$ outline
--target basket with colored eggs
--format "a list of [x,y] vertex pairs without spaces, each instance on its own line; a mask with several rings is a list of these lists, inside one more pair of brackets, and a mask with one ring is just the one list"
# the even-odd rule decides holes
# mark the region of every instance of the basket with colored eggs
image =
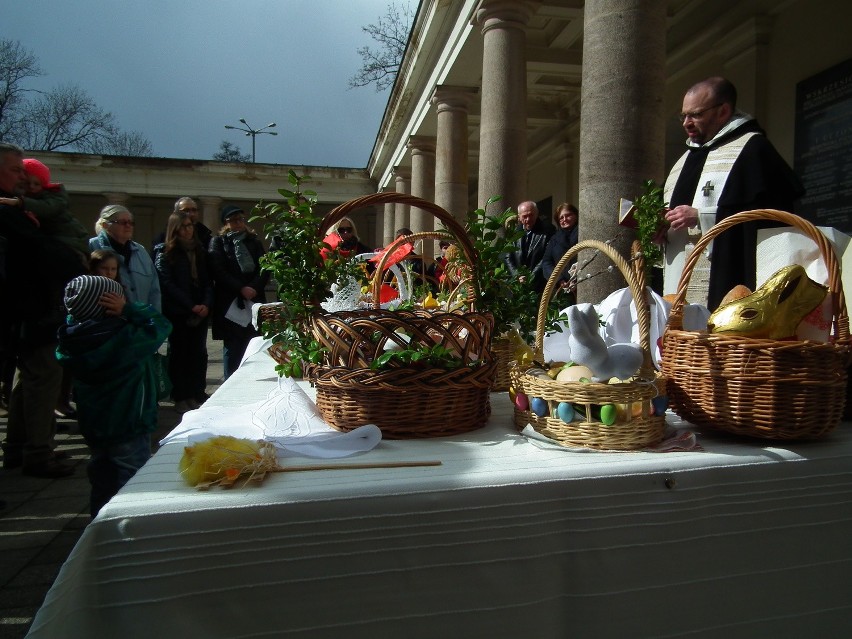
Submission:
[[[510,396],[514,404],[514,422],[519,431],[529,425],[537,432],[565,446],[606,450],[635,450],[657,445],[665,433],[666,379],[654,369],[650,339],[650,315],[646,295],[642,260],[640,255],[632,267],[612,246],[593,240],[583,240],[568,250],[556,266],[544,290],[538,312],[534,359],[542,362],[545,318],[548,306],[562,272],[581,250],[596,250],[607,256],[625,277],[637,309],[640,344],[604,346],[594,367],[564,363],[544,367],[516,361],[510,369],[512,384]],[[597,316],[592,305],[582,308],[578,305],[569,309],[569,329],[581,339],[581,328],[590,340],[603,340],[596,333]],[[600,374],[604,379],[596,381]]]

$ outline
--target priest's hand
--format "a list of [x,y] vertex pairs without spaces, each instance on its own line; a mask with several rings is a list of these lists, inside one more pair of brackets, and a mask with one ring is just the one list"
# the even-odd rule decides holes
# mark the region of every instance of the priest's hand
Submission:
[[667,211],[664,218],[670,223],[671,230],[678,230],[682,228],[686,228],[695,227],[698,223],[698,209],[686,205],[680,205]]

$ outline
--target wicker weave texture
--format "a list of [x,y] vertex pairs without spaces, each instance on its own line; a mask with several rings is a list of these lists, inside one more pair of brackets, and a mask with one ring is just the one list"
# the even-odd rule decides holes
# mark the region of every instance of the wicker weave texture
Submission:
[[[663,339],[663,370],[669,379],[668,392],[671,409],[684,419],[699,426],[713,428],[743,436],[783,440],[820,438],[834,429],[841,420],[846,399],[847,371],[850,361],[850,344],[847,312],[838,263],[832,247],[823,234],[806,220],[787,212],[766,209],[738,213],[718,223],[703,235],[686,261]],[[715,237],[736,224],[767,220],[780,222],[798,229],[815,241],[829,273],[829,294],[832,300],[833,320],[831,341],[827,343],[805,341],[760,339],[683,330],[683,313],[686,291],[697,257]]]
[[[317,390],[317,405],[325,420],[338,430],[349,430],[367,423],[377,424],[387,438],[420,438],[459,434],[484,426],[490,413],[489,394],[494,381],[495,365],[491,347],[493,320],[491,314],[478,312],[454,313],[419,311],[388,311],[371,310],[318,314],[311,323],[314,336],[328,351],[323,363],[310,371]],[[379,193],[352,200],[335,208],[324,219],[320,229],[321,235],[333,224],[353,211],[388,203],[399,203],[423,209],[432,214],[448,228],[472,265],[477,263],[476,252],[464,230],[449,213],[434,204],[413,196],[396,193]],[[370,362],[389,349],[403,349],[440,344],[459,357],[462,366],[453,370],[431,367],[394,367],[371,371]]]
[[515,348],[512,342],[503,336],[492,340],[492,350],[494,354],[496,362],[496,372],[493,391],[498,392],[504,392],[508,391],[511,385],[510,367],[515,360]]
[[[633,269],[622,256],[610,246],[599,241],[585,240],[570,248],[556,266],[547,283],[540,303],[537,324],[535,349],[538,360],[542,359],[545,319],[548,306],[562,272],[580,251],[592,249],[604,254],[617,266],[626,279],[636,305],[640,332],[640,345],[643,351],[643,364],[633,381],[616,384],[572,382],[558,382],[549,378],[542,369],[523,370],[516,362],[510,368],[512,385],[516,392],[524,393],[527,397],[544,399],[548,406],[548,415],[539,416],[529,410],[514,409],[514,423],[520,430],[529,424],[538,432],[566,446],[594,448],[604,450],[635,450],[655,445],[662,440],[665,430],[665,416],[651,414],[650,399],[666,393],[666,379],[655,371],[652,360],[650,342],[650,316],[642,266]],[[608,426],[593,418],[593,407],[606,404],[619,406],[624,420]],[[566,422],[556,416],[557,408],[561,401],[584,407],[585,420]]]

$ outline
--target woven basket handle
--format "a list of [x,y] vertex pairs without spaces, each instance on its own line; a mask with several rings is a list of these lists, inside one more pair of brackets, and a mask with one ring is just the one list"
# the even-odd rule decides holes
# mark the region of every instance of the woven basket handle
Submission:
[[421,209],[431,214],[441,222],[449,232],[462,250],[468,263],[475,267],[478,263],[478,255],[464,227],[448,212],[438,205],[418,197],[411,195],[394,192],[385,192],[367,195],[348,201],[336,207],[324,217],[318,230],[319,238],[323,239],[331,226],[357,209],[392,203],[407,205]]
[[667,327],[676,330],[683,330],[683,313],[688,285],[694,268],[699,258],[710,242],[724,231],[738,224],[755,221],[777,221],[799,229],[816,243],[829,275],[829,291],[832,297],[833,331],[838,341],[847,341],[849,337],[849,325],[840,269],[836,255],[830,243],[823,233],[808,221],[794,214],[774,209],[760,209],[737,213],[726,218],[716,224],[701,236],[686,260],[678,285],[677,293],[670,312]]
[[583,249],[594,249],[603,253],[614,263],[626,280],[636,305],[640,337],[640,346],[643,351],[643,364],[639,374],[643,378],[652,378],[655,370],[653,364],[650,341],[650,313],[645,293],[643,269],[635,269],[630,266],[625,258],[609,245],[597,240],[583,240],[568,250],[558,262],[547,282],[539,305],[535,338],[535,350],[537,359],[543,359],[543,349],[544,329],[547,311],[550,301],[557,287],[560,276],[571,260]]
[[[438,231],[428,231],[417,233],[407,236],[402,236],[394,240],[385,250],[377,265],[371,284],[374,308],[380,308],[380,293],[384,270],[387,268],[386,263],[394,251],[404,244],[417,242],[421,240],[430,239],[445,240],[450,242],[454,242],[458,239],[450,233]],[[467,300],[472,312],[474,311],[475,301],[477,297],[477,292],[472,289],[475,285],[475,281],[471,281],[472,286],[469,289],[469,293]],[[465,253],[466,259],[469,260],[473,257]]]

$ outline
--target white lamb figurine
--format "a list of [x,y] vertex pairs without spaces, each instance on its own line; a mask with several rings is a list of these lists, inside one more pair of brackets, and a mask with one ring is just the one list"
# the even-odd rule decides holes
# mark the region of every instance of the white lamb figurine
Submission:
[[568,308],[568,322],[570,329],[569,342],[572,361],[587,367],[593,372],[592,381],[605,382],[614,377],[623,380],[630,379],[639,369],[643,362],[643,351],[639,345],[632,343],[618,343],[608,346],[598,332],[599,320],[595,307],[590,304],[580,304]]

